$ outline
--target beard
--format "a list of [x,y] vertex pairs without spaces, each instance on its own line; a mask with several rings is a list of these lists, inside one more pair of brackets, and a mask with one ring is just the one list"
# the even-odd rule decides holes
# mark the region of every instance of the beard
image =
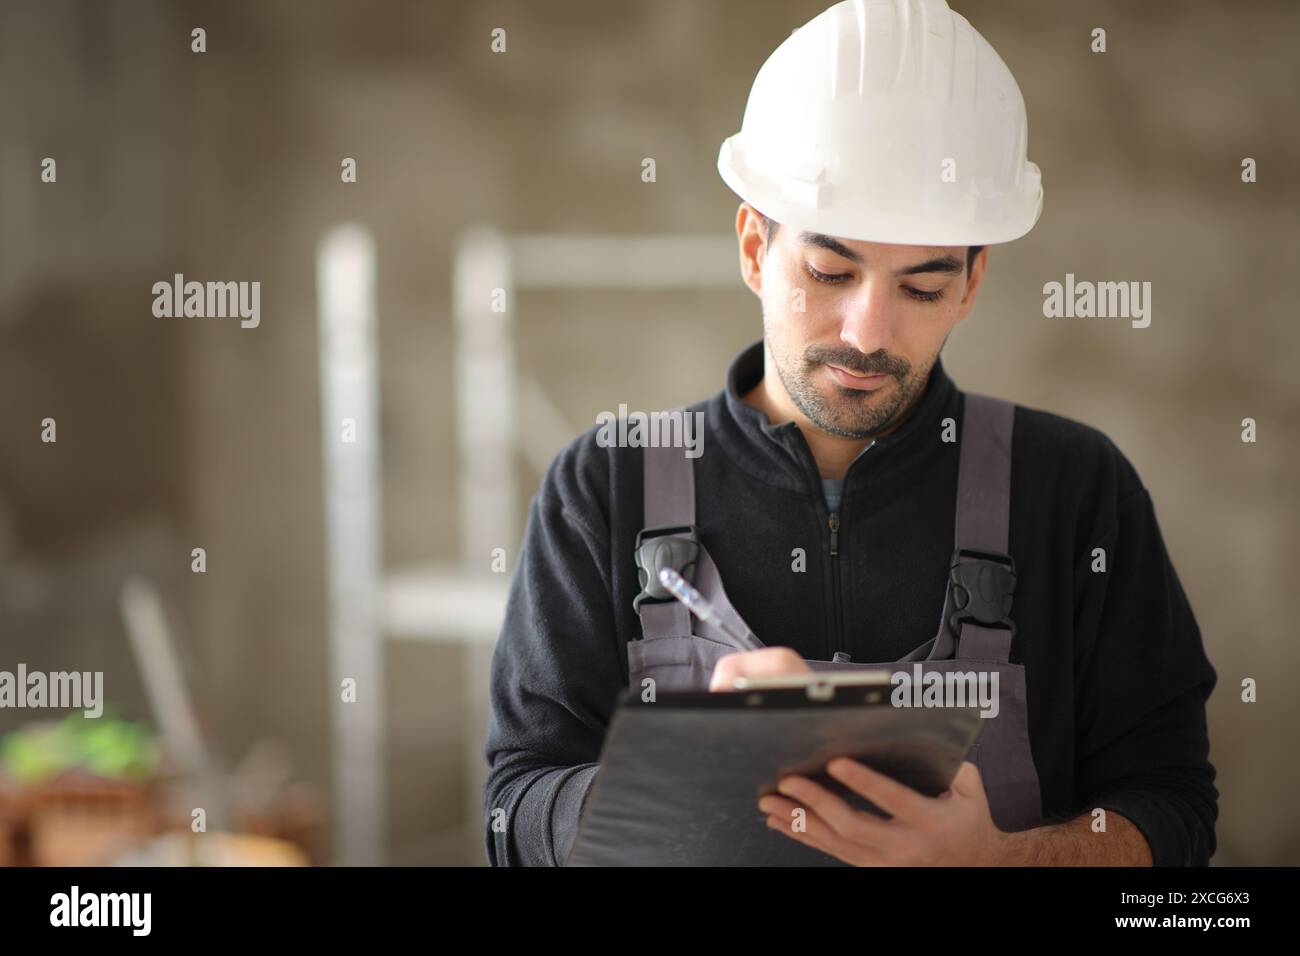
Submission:
[[[873,438],[896,427],[910,411],[924,390],[932,366],[917,370],[904,358],[881,351],[865,354],[846,346],[810,345],[800,352],[769,333],[766,337],[780,380],[796,406],[816,427],[830,434],[851,439]],[[823,370],[829,363],[856,374],[885,374],[893,379],[872,390],[855,389],[838,384]]]

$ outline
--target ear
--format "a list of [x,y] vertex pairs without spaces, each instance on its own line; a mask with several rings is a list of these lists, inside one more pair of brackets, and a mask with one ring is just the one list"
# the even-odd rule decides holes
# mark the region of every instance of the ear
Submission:
[[762,270],[767,251],[766,232],[762,218],[755,208],[743,201],[737,210],[736,229],[739,245],[740,267],[743,281],[756,295],[762,297]]
[[957,322],[961,321],[972,309],[986,273],[988,250],[988,246],[984,246],[972,261],[963,296],[958,309]]

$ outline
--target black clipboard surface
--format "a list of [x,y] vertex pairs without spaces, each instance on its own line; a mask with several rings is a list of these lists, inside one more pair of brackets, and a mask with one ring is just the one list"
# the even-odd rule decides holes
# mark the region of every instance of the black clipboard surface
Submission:
[[850,756],[929,796],[946,790],[982,727],[978,708],[904,708],[892,706],[888,687],[841,686],[814,693],[805,688],[718,693],[698,692],[660,694],[654,702],[643,701],[638,691],[628,691],[614,714],[565,866],[723,866],[840,865],[840,861],[768,828],[756,802],[787,772],[809,776],[861,809],[879,813],[878,809],[825,773],[826,762],[837,756]]

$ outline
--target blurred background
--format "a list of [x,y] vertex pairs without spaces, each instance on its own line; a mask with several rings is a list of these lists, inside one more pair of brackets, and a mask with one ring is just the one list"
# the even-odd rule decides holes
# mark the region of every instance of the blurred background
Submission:
[[[772,49],[830,0],[630,0],[590,2],[0,0],[0,670],[103,671],[106,716],[0,708],[0,863],[197,862],[482,864],[486,672],[527,504],[551,455],[609,408],[664,408],[714,393],[733,354],[762,334],[758,304],[740,282],[732,230],[737,202],[714,169],[720,141],[738,129],[753,75]],[[1079,419],[1109,433],[1143,476],[1220,681],[1208,711],[1221,800],[1217,864],[1298,864],[1300,825],[1289,810],[1300,776],[1289,754],[1299,710],[1290,545],[1300,532],[1296,283],[1300,129],[1295,123],[1300,6],[1289,0],[1078,2],[1074,0],[951,0],[1009,64],[1026,97],[1030,156],[1044,171],[1045,212],[1028,238],[990,249],[990,272],[974,314],[952,334],[944,359],[957,384]],[[1151,281],[1153,321],[1044,319],[1042,286],[1065,278]],[[261,321],[153,317],[153,285],[178,273],[198,281],[261,281]],[[476,314],[480,288],[507,288],[509,314]],[[343,416],[357,421],[357,441],[336,441]],[[1259,681],[1258,702],[1240,702],[1242,679]],[[1089,51],[1094,27],[1107,30],[1107,53]],[[1240,181],[1243,158],[1258,162],[1258,183]],[[1244,417],[1257,420],[1258,442],[1241,442]],[[196,843],[194,808],[205,809],[207,836]],[[41,182],[44,158],[57,160],[57,182]],[[206,30],[206,53],[191,52],[193,29]],[[341,181],[343,159],[356,160],[356,183]],[[42,441],[43,420],[56,420],[57,442]],[[492,52],[493,29],[505,29],[506,52]]]

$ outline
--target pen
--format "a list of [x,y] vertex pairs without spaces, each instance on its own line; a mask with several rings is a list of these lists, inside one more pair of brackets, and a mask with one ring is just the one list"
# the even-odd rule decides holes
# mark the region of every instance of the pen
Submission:
[[732,644],[742,651],[748,651],[760,649],[764,646],[755,639],[734,629],[718,614],[710,602],[697,590],[692,587],[678,572],[671,568],[662,568],[659,574],[660,583],[695,616],[714,627]]

